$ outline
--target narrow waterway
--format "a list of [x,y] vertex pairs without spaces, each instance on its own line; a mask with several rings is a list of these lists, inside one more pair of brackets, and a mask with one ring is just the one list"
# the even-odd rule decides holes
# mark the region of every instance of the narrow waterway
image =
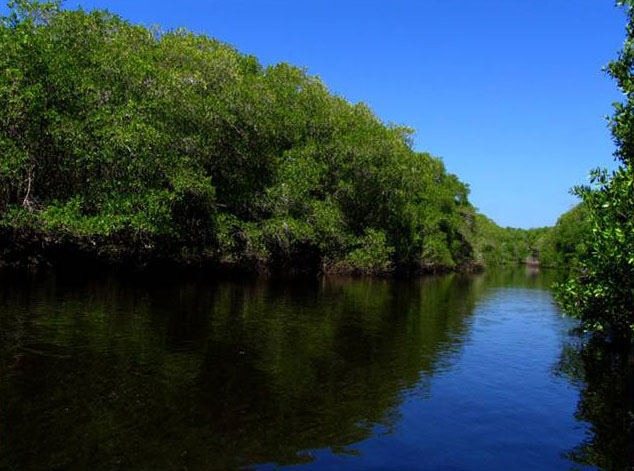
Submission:
[[597,429],[583,412],[584,392],[588,390],[579,340],[569,333],[576,323],[562,315],[548,291],[553,275],[522,270],[399,280],[327,277],[309,281],[210,281],[206,279],[170,280],[166,275],[149,280],[131,277],[48,274],[34,278],[0,273],[1,392],[0,424],[1,470],[225,470],[244,469],[369,470],[538,470],[596,469],[588,450],[620,464],[627,450],[596,450]]

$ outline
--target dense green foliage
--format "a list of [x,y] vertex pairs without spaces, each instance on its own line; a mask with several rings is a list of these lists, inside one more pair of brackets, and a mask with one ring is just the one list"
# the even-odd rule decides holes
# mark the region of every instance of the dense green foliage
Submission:
[[584,204],[579,204],[569,211],[560,216],[555,226],[545,231],[537,242],[537,247],[541,266],[556,267],[568,270],[579,270],[579,259],[586,250],[591,231],[588,210]]
[[132,25],[108,11],[62,11],[57,3],[16,1],[0,26],[0,222],[5,248],[71,246],[115,260],[160,258],[225,261],[235,263],[266,263],[282,266],[322,265],[359,267],[365,269],[458,267],[480,259],[472,239],[475,210],[468,201],[468,187],[446,171],[440,159],[412,150],[410,129],[382,124],[363,103],[354,105],[330,93],[319,79],[285,63],[263,68],[254,57],[243,55],[219,41],[182,30],[166,32]]
[[475,244],[484,264],[489,266],[537,261],[539,257],[539,241],[549,232],[550,228],[521,229],[508,227],[504,228],[499,226],[484,215],[478,214],[475,221],[474,236]]
[[578,316],[588,328],[596,330],[608,330],[617,335],[631,336],[634,332],[634,2],[630,0],[624,3],[628,18],[626,43],[618,58],[608,66],[608,72],[616,81],[625,98],[624,102],[615,105],[615,113],[611,121],[612,132],[617,148],[615,155],[619,164],[618,169],[610,173],[604,170],[596,170],[593,174],[593,187],[583,186],[575,188],[574,192],[581,198],[587,208],[592,235],[579,259],[581,274],[573,277],[565,284],[559,287],[559,299],[567,311]]

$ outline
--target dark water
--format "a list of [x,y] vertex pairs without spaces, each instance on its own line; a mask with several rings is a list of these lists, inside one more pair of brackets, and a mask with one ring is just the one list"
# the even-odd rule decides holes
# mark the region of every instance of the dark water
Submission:
[[589,382],[588,357],[579,341],[568,333],[575,323],[560,314],[548,289],[552,276],[519,271],[403,280],[327,278],[313,281],[214,282],[206,280],[171,281],[167,277],[146,281],[130,278],[50,275],[38,278],[0,276],[0,316],[1,348],[0,469],[12,470],[194,470],[275,469],[340,470],[503,470],[628,469],[629,455],[627,428],[627,394],[620,368],[598,367],[602,393]]

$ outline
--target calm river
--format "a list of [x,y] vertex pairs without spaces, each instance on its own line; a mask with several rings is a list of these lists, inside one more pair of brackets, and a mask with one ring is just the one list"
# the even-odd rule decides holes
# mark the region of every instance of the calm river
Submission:
[[52,275],[30,277],[0,273],[0,469],[5,470],[400,470],[523,470],[618,469],[630,459],[617,414],[623,413],[618,377],[598,376],[599,385],[590,384],[591,372],[606,368],[588,366],[580,341],[569,332],[576,324],[561,314],[550,295],[551,272],[532,273],[522,268],[515,271],[396,280],[327,277],[312,281],[228,281],[151,279],[116,276]]

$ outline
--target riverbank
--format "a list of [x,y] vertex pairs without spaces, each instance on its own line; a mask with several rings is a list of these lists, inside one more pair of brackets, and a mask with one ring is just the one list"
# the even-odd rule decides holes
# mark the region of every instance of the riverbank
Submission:
[[267,66],[216,39],[183,31],[158,33],[105,11],[42,10],[40,3],[19,2],[1,28],[0,49],[6,53],[5,68],[20,78],[3,92],[6,119],[0,124],[5,137],[0,175],[0,255],[4,265],[39,266],[66,264],[74,258],[102,261],[108,265],[143,266],[166,261],[185,266],[215,266],[248,271],[397,273],[469,270],[481,263],[495,265],[528,257],[545,229],[504,229],[482,214],[469,201],[469,185],[447,170],[441,159],[413,147],[412,129],[382,122],[364,103],[351,103],[329,91],[319,78],[285,63]]
[[234,259],[219,256],[213,252],[171,255],[166,249],[157,249],[151,246],[128,245],[125,249],[111,240],[82,237],[25,230],[5,230],[0,230],[0,268],[21,271],[41,272],[50,269],[113,270],[124,272],[203,272],[219,277],[274,275],[279,276],[300,276],[321,274],[390,277],[403,277],[456,272],[468,273],[484,271],[484,263],[474,261],[455,266],[429,262],[396,267],[392,265],[374,266],[370,265],[360,266],[345,260],[327,260],[316,249],[290,254],[286,257],[245,256]]

